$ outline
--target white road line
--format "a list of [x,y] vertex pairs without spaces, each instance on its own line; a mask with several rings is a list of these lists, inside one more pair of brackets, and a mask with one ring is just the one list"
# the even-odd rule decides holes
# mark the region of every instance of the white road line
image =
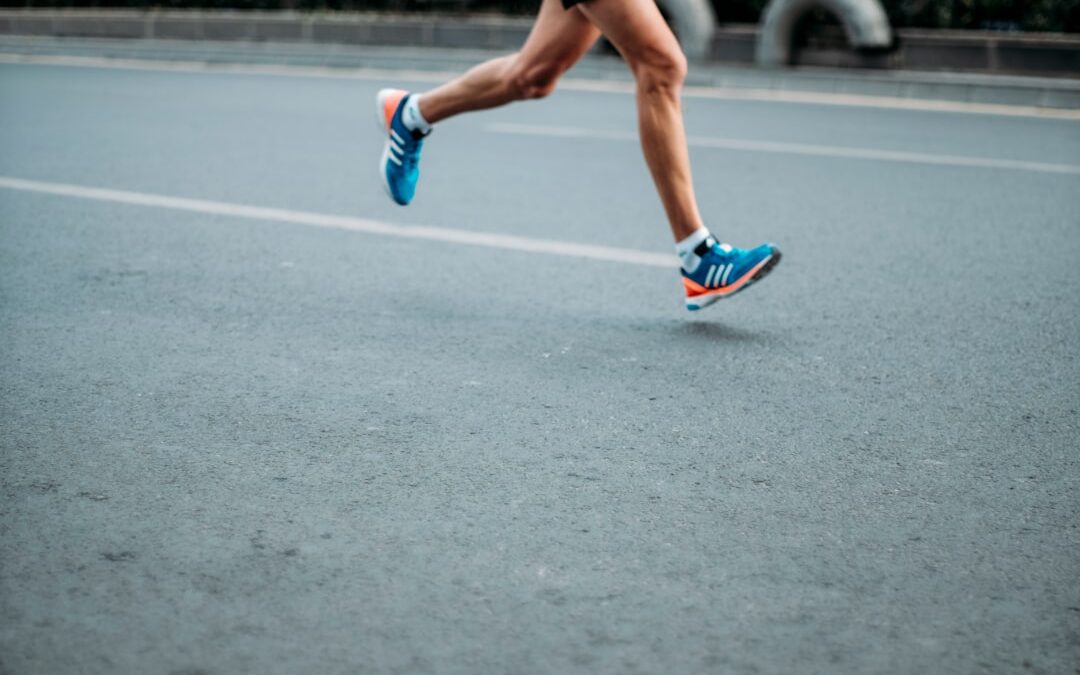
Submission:
[[0,188],[115,203],[168,209],[265,221],[271,221],[402,238],[428,240],[483,247],[674,269],[677,265],[676,256],[629,249],[435,227],[394,224],[376,220],[345,216],[176,197],[147,193],[89,187],[69,184],[37,181],[0,176]]
[[[401,82],[440,83],[459,75],[462,71],[430,71],[410,69],[351,68],[345,67],[225,63],[195,61],[52,55],[0,54],[0,64],[39,65],[169,72],[255,75]],[[887,109],[931,112],[1026,117],[1080,121],[1080,110],[1044,107],[821,92],[692,85],[684,87],[683,96],[689,98]],[[559,82],[560,89],[596,93],[634,95],[635,85],[628,81],[567,77]]]
[[[691,146],[752,152],[813,156],[976,168],[983,168],[1074,175],[1080,174],[1080,165],[1046,163],[1029,161],[883,150],[806,144],[690,136],[686,139]],[[580,139],[593,139],[613,141],[638,141],[638,133],[607,130],[598,130],[574,127],[496,123],[486,126],[487,130],[495,133]]]
[[1046,118],[1079,121],[1080,110],[1073,109],[957,101],[821,92],[807,92],[788,90],[746,89],[733,89],[713,87],[685,86],[683,96],[689,98],[718,99],[730,99],[750,101],[887,109],[910,111],[954,113]]

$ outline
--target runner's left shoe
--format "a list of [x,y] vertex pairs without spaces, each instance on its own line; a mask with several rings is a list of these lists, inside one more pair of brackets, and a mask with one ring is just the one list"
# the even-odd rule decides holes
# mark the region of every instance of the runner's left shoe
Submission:
[[768,274],[780,260],[782,254],[774,245],[766,243],[749,250],[735,248],[727,244],[719,244],[711,236],[694,251],[702,260],[693,274],[682,271],[683,283],[686,293],[686,308],[693,311],[702,309],[721,299],[728,297],[748,287]]
[[402,121],[402,110],[411,93],[398,89],[382,89],[376,96],[377,127],[387,138],[380,161],[379,170],[383,185],[389,196],[399,205],[408,205],[414,197],[419,174],[418,164],[425,135],[406,128]]

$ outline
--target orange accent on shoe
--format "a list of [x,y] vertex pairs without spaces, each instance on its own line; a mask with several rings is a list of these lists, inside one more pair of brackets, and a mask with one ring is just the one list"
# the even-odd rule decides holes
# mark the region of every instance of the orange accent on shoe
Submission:
[[393,117],[401,101],[409,93],[404,90],[394,90],[394,92],[384,98],[383,103],[384,107],[383,111],[387,129],[390,129]]
[[703,286],[684,276],[682,279],[688,297],[693,297],[705,293],[707,289]]

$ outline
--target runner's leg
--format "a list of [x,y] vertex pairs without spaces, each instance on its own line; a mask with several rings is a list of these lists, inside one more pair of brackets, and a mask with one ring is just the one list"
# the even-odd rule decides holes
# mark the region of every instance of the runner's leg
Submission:
[[681,242],[704,225],[695,198],[681,109],[680,92],[687,68],[686,60],[673,34],[661,15],[654,0],[589,0],[578,6],[585,15],[621,53],[635,76],[640,138],[644,155],[667,215],[675,240]]
[[576,7],[565,10],[559,0],[543,0],[535,24],[520,52],[480,64],[458,78],[420,95],[419,108],[424,119],[431,124],[464,112],[492,108],[517,100],[543,97],[552,91],[558,78],[588,51],[601,33]]

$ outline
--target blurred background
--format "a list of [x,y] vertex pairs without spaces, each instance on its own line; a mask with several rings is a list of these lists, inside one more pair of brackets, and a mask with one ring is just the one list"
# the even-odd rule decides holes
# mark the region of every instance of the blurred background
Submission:
[[[986,73],[1077,78],[1080,74],[1080,0],[771,0],[660,0],[659,5],[692,60],[732,65],[791,66]],[[0,0],[0,35],[64,38],[119,38],[331,44],[370,47],[381,46],[467,48],[512,50],[523,42],[539,0],[212,0]],[[602,42],[597,51],[613,51]]]
[[[1080,28],[1080,0],[881,0],[892,26],[899,28],[930,28],[972,30],[1077,32]],[[540,0],[331,0],[0,0],[2,7],[28,7],[210,9],[338,11],[447,12],[494,12],[518,15],[535,13]],[[720,23],[757,23],[769,0],[710,0],[717,19]],[[808,25],[836,23],[826,11],[813,12]]]

